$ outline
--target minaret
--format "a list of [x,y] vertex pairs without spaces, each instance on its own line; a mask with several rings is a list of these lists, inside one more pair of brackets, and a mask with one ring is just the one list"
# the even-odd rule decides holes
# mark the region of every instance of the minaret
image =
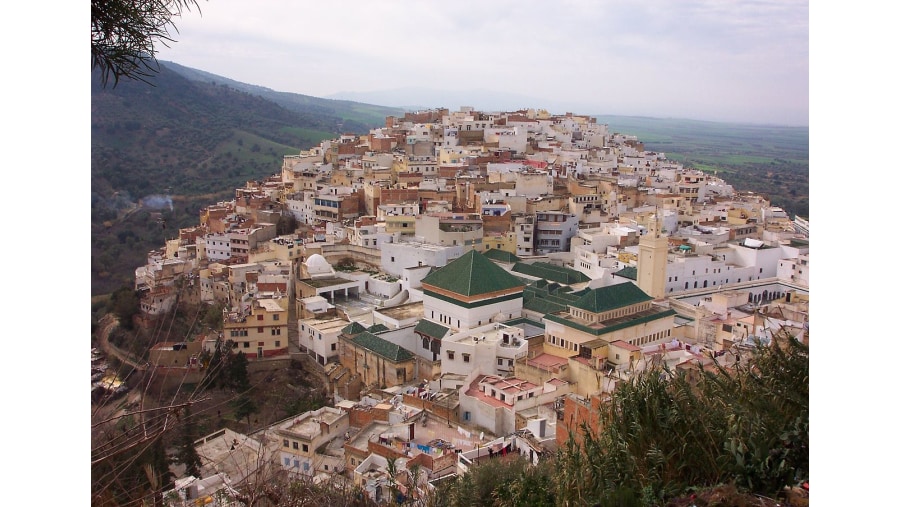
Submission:
[[639,244],[637,275],[637,284],[640,289],[655,299],[665,298],[665,289],[668,243],[667,237],[662,234],[662,211],[657,207],[653,220],[650,221],[648,233],[641,237]]

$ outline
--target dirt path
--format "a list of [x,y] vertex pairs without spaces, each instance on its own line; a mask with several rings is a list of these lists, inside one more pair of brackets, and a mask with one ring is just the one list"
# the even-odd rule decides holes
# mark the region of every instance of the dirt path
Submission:
[[137,370],[143,371],[145,368],[143,364],[137,360],[133,358],[126,352],[109,342],[109,335],[120,325],[118,320],[113,314],[106,314],[100,319],[98,329],[96,334],[99,347],[104,354],[108,357],[115,357],[120,361],[132,367]]

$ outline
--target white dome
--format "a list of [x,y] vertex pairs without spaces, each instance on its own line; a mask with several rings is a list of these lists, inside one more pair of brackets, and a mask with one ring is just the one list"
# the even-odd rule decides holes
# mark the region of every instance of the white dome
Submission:
[[332,266],[328,262],[321,254],[313,254],[304,262],[307,268],[307,272],[311,275],[320,274],[329,274],[333,272]]

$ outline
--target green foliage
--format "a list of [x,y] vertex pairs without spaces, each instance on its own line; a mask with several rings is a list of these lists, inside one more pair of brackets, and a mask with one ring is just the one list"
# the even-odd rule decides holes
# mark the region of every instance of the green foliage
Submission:
[[695,382],[681,371],[652,370],[619,387],[600,411],[600,435],[595,435],[584,429],[586,436],[581,450],[571,440],[560,453],[560,472],[555,478],[560,501],[604,505],[656,505],[691,488],[711,486],[731,481],[751,492],[771,496],[809,474],[809,403],[808,398],[809,366],[808,347],[793,339],[782,347],[759,348],[752,360],[739,363],[732,369],[701,373]]
[[224,305],[221,303],[212,303],[207,306],[203,318],[203,324],[209,329],[216,331],[222,331],[224,323],[223,318],[223,313]]
[[195,447],[194,443],[197,438],[195,422],[191,415],[190,404],[185,409],[183,417],[183,423],[178,441],[178,445],[177,462],[186,466],[185,473],[201,479],[201,459]]
[[237,421],[246,418],[249,426],[249,418],[251,414],[258,412],[259,409],[254,401],[248,394],[245,393],[240,395],[231,403],[234,410],[234,416]]
[[285,402],[283,409],[286,414],[299,414],[318,409],[328,404],[328,399],[322,391],[318,390],[312,390],[307,396],[291,397]]
[[[469,472],[444,486],[446,490],[441,492],[439,496],[446,498],[446,503],[440,503],[448,507],[536,505],[552,505],[552,493],[540,490],[540,484],[549,484],[548,467],[542,470],[532,470],[526,459],[516,454],[482,461],[470,468]],[[535,484],[528,484],[533,480]]]
[[107,311],[114,314],[119,320],[120,325],[124,328],[130,330],[134,330],[133,317],[140,313],[140,299],[137,293],[130,287],[121,287],[112,294],[107,302]]
[[206,372],[202,384],[203,388],[224,388],[228,384],[227,377],[227,364],[231,355],[231,347],[233,343],[230,339],[226,342],[219,338],[216,341],[213,353],[210,356],[208,362],[203,362],[203,358],[201,358],[201,364],[205,364]]
[[225,378],[226,386],[241,392],[248,390],[250,388],[249,375],[247,370],[249,362],[244,353],[240,350],[238,353],[229,355],[225,367],[226,374]]

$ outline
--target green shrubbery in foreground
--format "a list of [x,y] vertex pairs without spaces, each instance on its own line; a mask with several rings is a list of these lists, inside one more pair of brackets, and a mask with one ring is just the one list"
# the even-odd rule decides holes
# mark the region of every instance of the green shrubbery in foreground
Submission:
[[600,434],[588,434],[580,450],[571,438],[552,461],[530,469],[517,466],[479,466],[447,486],[432,499],[435,505],[664,505],[668,499],[719,484],[733,484],[739,490],[775,498],[784,487],[809,478],[809,347],[793,339],[789,343],[759,349],[754,357],[726,370],[722,368],[691,377],[680,371],[653,370],[620,387],[600,412]]

